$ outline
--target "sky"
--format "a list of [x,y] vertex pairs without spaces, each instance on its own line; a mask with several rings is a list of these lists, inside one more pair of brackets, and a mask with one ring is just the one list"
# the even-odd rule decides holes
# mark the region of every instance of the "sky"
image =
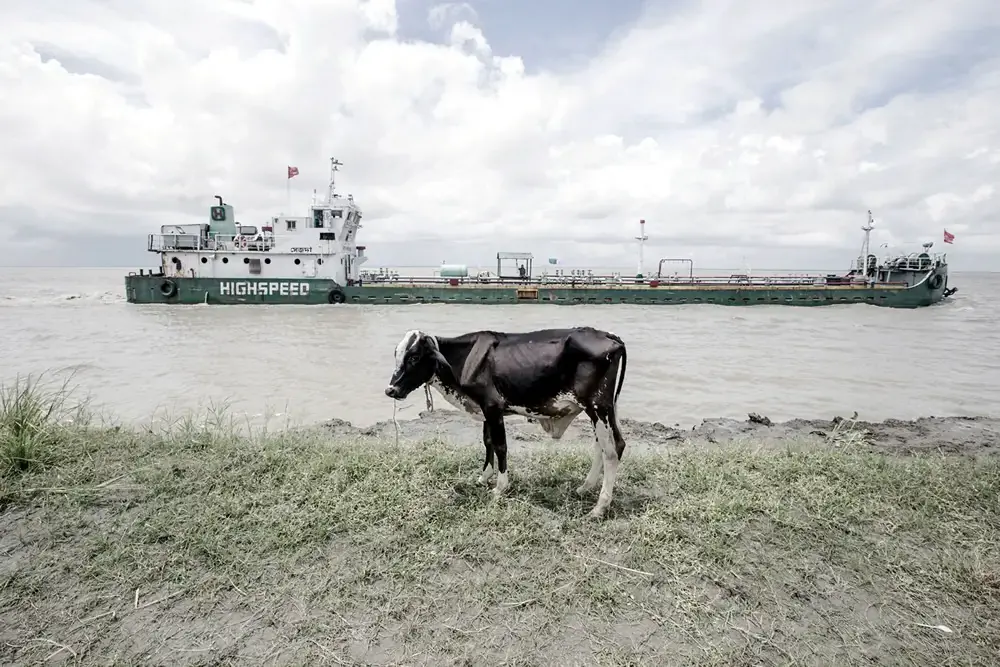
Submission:
[[[342,161],[337,190],[353,194],[365,215],[359,238],[374,265],[490,264],[498,251],[530,252],[572,266],[636,266],[638,219],[646,219],[646,264],[663,257],[691,257],[697,267],[767,267],[789,269],[846,269],[859,252],[869,209],[876,219],[872,248],[907,253],[932,240],[955,270],[1000,270],[1000,4],[994,0],[815,0],[801,3],[737,0],[472,0],[449,3],[414,0],[11,0],[0,3],[0,223],[5,231],[0,266],[154,266],[145,238],[162,225],[208,221],[208,208],[219,193],[248,225],[287,211],[306,214],[314,188],[325,191],[331,156]],[[942,244],[943,229],[955,234],[954,245]],[[289,164],[300,174],[287,183]]]

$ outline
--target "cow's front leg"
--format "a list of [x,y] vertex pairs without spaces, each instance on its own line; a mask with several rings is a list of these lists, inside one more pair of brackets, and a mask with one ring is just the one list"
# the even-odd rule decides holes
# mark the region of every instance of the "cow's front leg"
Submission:
[[507,446],[503,414],[486,416],[486,421],[490,438],[496,458],[497,468],[497,479],[493,496],[498,497],[505,492],[509,485],[507,462]]
[[485,460],[482,471],[477,480],[477,484],[484,484],[488,485],[489,481],[495,474],[494,459],[494,450],[490,430],[489,422],[484,420],[482,430],[482,437],[486,452]]

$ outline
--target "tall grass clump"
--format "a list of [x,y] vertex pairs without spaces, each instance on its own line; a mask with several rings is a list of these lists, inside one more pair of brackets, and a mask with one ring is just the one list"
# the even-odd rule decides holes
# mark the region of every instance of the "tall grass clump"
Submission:
[[79,424],[83,415],[82,406],[71,401],[72,393],[69,383],[71,378],[67,377],[61,384],[50,386],[43,382],[41,375],[33,379],[30,375],[26,377],[17,376],[12,382],[0,383],[0,477],[14,477],[26,472],[38,470],[58,459],[58,451],[69,435],[68,427]]

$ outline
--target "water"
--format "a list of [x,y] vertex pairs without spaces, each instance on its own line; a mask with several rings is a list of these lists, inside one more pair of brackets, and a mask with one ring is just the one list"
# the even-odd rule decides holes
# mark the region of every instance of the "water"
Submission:
[[[628,371],[619,407],[623,416],[690,426],[707,417],[745,417],[751,410],[777,419],[830,417],[856,410],[866,419],[975,414],[996,415],[1000,389],[1000,273],[953,273],[949,284],[961,288],[951,303],[910,311],[855,305],[809,308],[778,306],[729,307],[709,305],[659,306],[490,306],[450,305],[381,307],[363,306],[135,306],[124,302],[123,269],[0,269],[0,379],[7,380],[18,374],[75,372],[74,383],[91,394],[98,407],[122,420],[148,422],[150,418],[223,403],[255,423],[276,412],[301,423],[338,417],[363,426],[392,417],[392,404],[383,392],[392,368],[394,346],[406,330],[415,328],[446,335],[482,328],[511,330],[587,324],[615,331],[628,343]],[[414,393],[399,416],[410,417],[423,407],[423,392]],[[438,398],[437,409],[450,409]]]

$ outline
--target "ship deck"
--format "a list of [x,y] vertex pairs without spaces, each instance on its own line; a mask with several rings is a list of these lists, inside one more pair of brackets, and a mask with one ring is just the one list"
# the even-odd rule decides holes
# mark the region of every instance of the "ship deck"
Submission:
[[729,282],[678,282],[660,281],[654,286],[647,281],[631,283],[627,282],[602,283],[598,282],[558,282],[536,281],[479,282],[474,280],[440,281],[429,279],[401,279],[393,281],[364,281],[360,286],[364,288],[381,289],[426,289],[489,290],[531,289],[564,290],[637,291],[641,290],[662,291],[758,291],[830,290],[835,291],[880,290],[896,291],[909,288],[905,282],[867,284],[857,283],[844,284],[816,282],[805,283],[777,282],[772,283],[754,282],[749,283]]

